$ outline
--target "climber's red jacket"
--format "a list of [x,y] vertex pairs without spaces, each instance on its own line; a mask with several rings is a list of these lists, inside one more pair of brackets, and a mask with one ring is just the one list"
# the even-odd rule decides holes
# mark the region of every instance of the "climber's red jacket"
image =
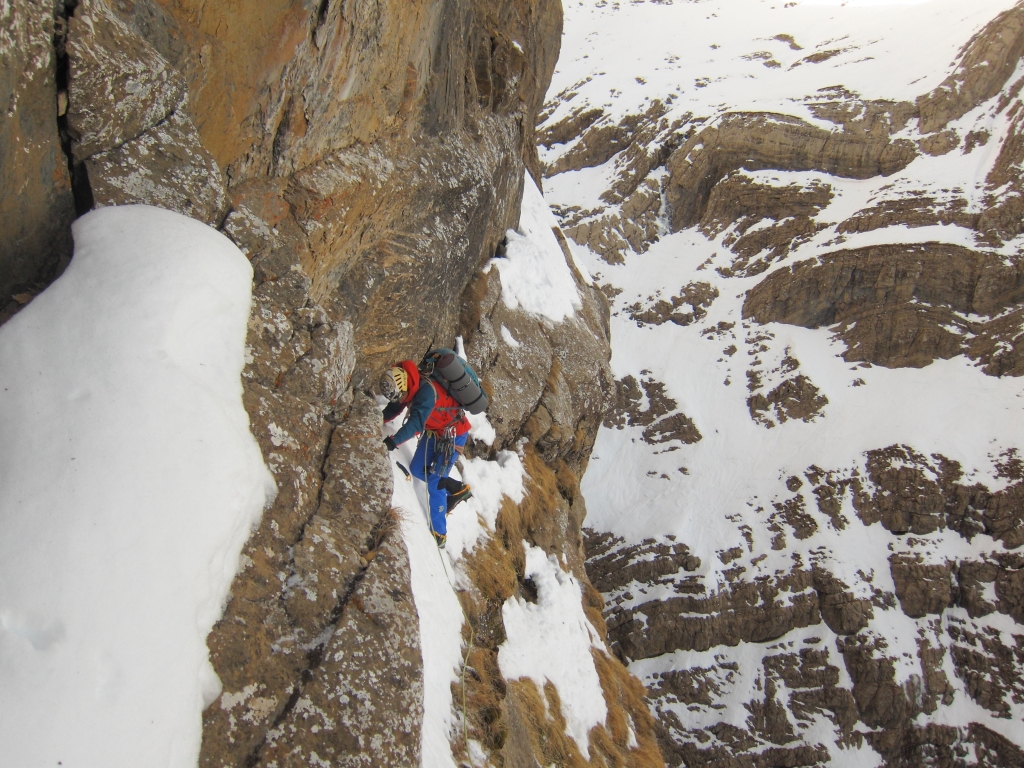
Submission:
[[395,444],[399,445],[425,430],[441,433],[454,424],[455,435],[462,435],[469,431],[470,425],[460,404],[437,382],[432,379],[424,379],[415,364],[409,360],[405,360],[398,364],[407,372],[409,385],[407,395],[400,403],[391,403],[385,408],[383,415],[385,422],[391,421],[409,407],[409,416],[406,422],[393,437]]

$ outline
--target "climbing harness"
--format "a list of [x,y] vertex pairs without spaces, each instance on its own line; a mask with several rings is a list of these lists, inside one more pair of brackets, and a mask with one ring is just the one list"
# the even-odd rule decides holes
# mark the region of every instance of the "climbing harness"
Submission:
[[434,439],[434,456],[429,468],[432,473],[443,467],[447,467],[454,462],[454,456],[459,450],[455,443],[456,431],[453,423],[440,432],[428,431],[426,439]]

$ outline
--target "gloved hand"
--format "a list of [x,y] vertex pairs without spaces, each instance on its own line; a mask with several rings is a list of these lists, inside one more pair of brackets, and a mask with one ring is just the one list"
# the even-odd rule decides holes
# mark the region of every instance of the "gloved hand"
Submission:
[[383,442],[385,446],[389,452],[394,451],[397,447],[392,436],[388,436],[384,438]]

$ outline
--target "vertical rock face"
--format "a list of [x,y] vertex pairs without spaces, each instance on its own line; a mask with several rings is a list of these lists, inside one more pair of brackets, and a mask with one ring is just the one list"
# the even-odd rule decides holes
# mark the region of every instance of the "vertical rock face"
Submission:
[[557,2],[325,3],[276,2],[244,15],[219,4],[157,0],[122,2],[113,6],[134,30],[151,42],[188,83],[188,111],[214,161],[226,174],[235,212],[245,208],[254,216],[252,194],[277,212],[259,225],[275,243],[284,239],[312,280],[311,295],[333,315],[353,322],[358,349],[368,369],[381,368],[397,357],[422,354],[423,339],[452,337],[458,322],[458,299],[475,269],[517,221],[523,165],[539,172],[532,127],[558,52],[562,10]]
[[56,276],[71,255],[70,225],[75,213],[67,161],[62,151],[58,129],[57,53],[54,48],[55,16],[52,4],[41,0],[6,5],[0,15],[0,93],[4,101],[0,119],[0,146],[4,155],[0,167],[0,182],[4,191],[0,199],[0,323]]
[[[468,355],[491,389],[497,440],[492,451],[523,446],[534,480],[524,511],[510,504],[502,521],[526,520],[508,540],[507,565],[517,595],[523,539],[557,556],[584,586],[587,613],[600,628],[600,599],[587,582],[580,529],[587,510],[578,486],[615,387],[609,370],[608,304],[570,264],[582,302],[576,316],[555,324],[502,304],[498,271],[480,272],[518,222],[525,171],[541,178],[533,127],[559,51],[562,13],[558,0],[429,0],[423,3],[284,0],[245,4],[186,0],[82,0],[57,4],[23,3],[0,11],[1,80],[12,97],[1,127],[4,179],[20,194],[5,196],[0,300],[23,288],[11,311],[31,297],[70,253],[69,225],[75,208],[142,203],[169,208],[217,227],[249,255],[255,275],[242,393],[252,427],[279,491],[247,545],[225,614],[207,640],[224,692],[203,714],[202,766],[418,765],[424,676],[407,553],[391,503],[393,488],[377,403],[363,391],[385,365],[464,335]],[[475,734],[502,733],[486,745],[507,765],[582,759],[557,724],[547,736],[535,721],[558,696],[553,687],[539,699],[531,684],[517,684],[495,721],[489,708],[467,712]],[[595,654],[610,720],[595,731],[593,753],[617,764],[661,764],[641,688],[617,660]],[[501,641],[500,602],[487,602],[473,631],[492,632],[479,647],[491,659]],[[500,339],[509,328],[523,342],[514,350]]]

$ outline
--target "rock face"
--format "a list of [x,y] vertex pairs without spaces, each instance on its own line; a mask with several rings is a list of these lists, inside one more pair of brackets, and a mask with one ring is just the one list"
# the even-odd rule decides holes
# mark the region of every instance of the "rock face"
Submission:
[[[266,216],[255,226],[270,233],[268,246],[292,249],[311,280],[311,295],[334,316],[352,321],[359,354],[370,374],[400,357],[419,356],[431,338],[452,338],[459,319],[458,299],[476,268],[495,251],[506,230],[517,223],[524,165],[538,171],[532,125],[558,51],[561,15],[558,3],[386,5],[277,2],[263,7],[257,16],[235,14],[219,6],[154,1],[116,5],[129,26],[150,41],[188,84],[188,108],[203,144],[227,176],[235,212]],[[267,33],[275,42],[268,56],[250,41]],[[367,381],[361,364],[356,381]]]
[[0,180],[5,191],[0,203],[0,323],[60,273],[71,254],[70,224],[75,214],[70,175],[58,130],[58,52],[54,49],[55,19],[52,5],[42,2],[27,2],[7,9],[0,21],[0,89],[8,103],[0,118],[0,146],[4,147],[3,161],[0,165]]
[[[471,627],[482,669],[493,669],[502,638],[500,601],[521,593],[523,540],[559,556],[584,587],[587,614],[601,629],[600,598],[587,582],[580,529],[587,510],[578,486],[615,389],[609,366],[608,309],[604,296],[577,272],[565,247],[582,305],[574,317],[556,324],[503,304],[497,270],[481,271],[518,222],[525,172],[541,179],[533,127],[559,51],[562,15],[558,1],[381,3],[283,0],[247,6],[186,0],[82,0],[50,6],[25,2],[3,13],[0,47],[11,105],[0,125],[5,147],[4,178],[19,194],[4,197],[5,245],[0,252],[0,300],[9,303],[1,322],[53,278],[70,254],[69,224],[77,209],[144,202],[174,210],[218,228],[248,255],[256,274],[242,385],[252,428],[278,486],[278,495],[245,548],[230,601],[207,643],[224,692],[203,714],[202,766],[417,765],[420,761],[425,676],[408,557],[392,498],[391,466],[382,444],[380,408],[365,390],[387,364],[464,336],[468,356],[489,387],[497,442],[470,448],[479,453],[518,448],[528,456],[532,482],[522,508],[507,502],[498,527],[516,532],[503,556],[511,591],[471,585],[466,601],[485,595]],[[511,766],[583,760],[558,723],[542,714],[559,693],[498,676],[493,691],[501,717],[483,704],[464,713],[493,758]],[[616,658],[594,655],[611,715],[592,735],[592,753],[620,765],[662,765],[642,687]],[[503,326],[521,340],[515,349],[501,340]]]
[[[679,705],[711,706],[734,682],[741,669],[719,656],[710,665],[654,675],[649,690],[659,722],[662,749],[671,764],[712,764],[721,759],[749,761],[748,750],[768,747],[774,759],[793,765],[814,765],[828,756],[800,743],[798,723],[825,714],[851,744],[864,737],[886,760],[897,760],[914,743],[915,754],[954,754],[959,743],[977,750],[990,740],[1000,755],[992,765],[1014,765],[1022,754],[1017,746],[983,727],[968,730],[909,727],[906,721],[954,702],[949,665],[976,704],[1008,718],[1023,683],[1017,644],[978,626],[973,620],[997,611],[1020,621],[1019,554],[1000,552],[937,562],[925,539],[910,539],[888,558],[894,592],[876,588],[864,596],[864,582],[848,586],[812,553],[810,566],[748,580],[741,565],[725,571],[726,583],[714,587],[698,572],[700,560],[685,543],[653,541],[630,546],[610,535],[586,531],[587,570],[609,602],[606,616],[609,638],[615,651],[633,662],[682,651],[700,651],[753,643],[768,644],[759,663],[766,699],[750,702],[752,716],[747,729],[694,728],[678,717]],[[921,536],[948,527],[969,538],[984,532],[1017,547],[1024,506],[1014,499],[1021,492],[1020,479],[996,494],[981,486],[964,487],[956,464],[941,456],[930,460],[900,445],[868,454],[866,471],[843,476],[813,468],[787,482],[792,492],[813,485],[807,495],[817,499],[818,511],[827,514],[838,496],[849,495],[862,523]],[[886,639],[873,629],[888,611],[897,611],[930,627],[917,638],[915,674],[901,681]],[[800,503],[778,504],[779,520],[800,540],[802,524],[817,525]],[[743,548],[718,554],[726,565],[746,558]],[[853,685],[849,689],[838,682],[844,669]],[[656,587],[672,594],[643,598]],[[709,737],[726,744],[706,748]]]
[[[993,375],[1024,375],[1016,337],[1006,338],[1006,329],[1016,327],[1024,294],[1024,270],[1016,258],[1008,264],[1000,257],[940,243],[929,243],[917,245],[883,246],[831,253],[821,264],[802,262],[786,270],[774,272],[748,293],[743,314],[761,323],[781,322],[813,328],[839,324],[848,349],[843,358],[895,367],[923,367],[937,358],[945,359],[965,353],[985,364],[985,371]],[[1004,319],[1008,309],[1014,319]]]
[[671,226],[675,229],[686,228],[700,222],[708,203],[711,190],[730,172],[738,169],[757,170],[768,168],[791,171],[816,171],[838,176],[859,179],[890,175],[907,166],[917,154],[913,144],[906,140],[890,141],[889,132],[898,132],[904,125],[886,125],[887,130],[829,132],[785,115],[740,113],[725,116],[717,126],[707,128],[691,138],[670,157],[667,164],[670,179],[665,191]]

